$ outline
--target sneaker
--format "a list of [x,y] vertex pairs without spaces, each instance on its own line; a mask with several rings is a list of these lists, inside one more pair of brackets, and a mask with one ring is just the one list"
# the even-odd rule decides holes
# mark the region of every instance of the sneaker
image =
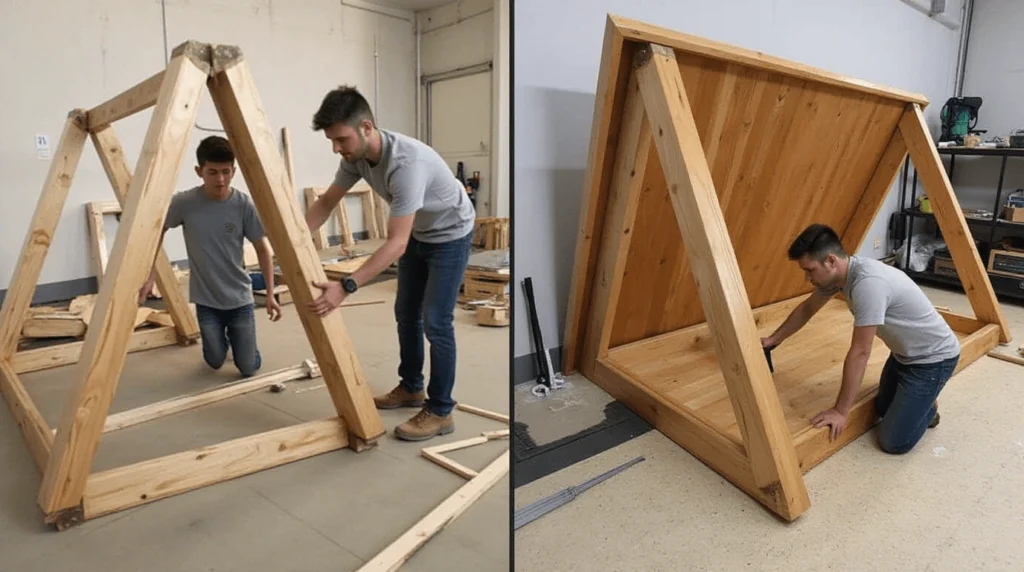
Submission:
[[419,413],[406,422],[396,427],[394,432],[396,437],[408,441],[423,441],[439,435],[451,434],[454,430],[454,424],[451,414],[443,417],[434,414],[424,407]]
[[403,407],[421,407],[424,405],[426,396],[423,390],[415,393],[411,393],[399,385],[386,394],[381,396],[375,396],[374,399],[375,404],[378,409],[393,409]]

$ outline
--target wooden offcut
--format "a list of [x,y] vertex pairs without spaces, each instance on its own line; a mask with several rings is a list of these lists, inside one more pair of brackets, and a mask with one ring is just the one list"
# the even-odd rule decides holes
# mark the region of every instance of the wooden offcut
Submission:
[[[346,192],[345,197],[352,196],[359,196],[361,203],[363,225],[369,239],[386,238],[386,219],[382,220],[378,215],[380,201],[376,200],[378,196],[364,181],[355,185]],[[333,212],[338,230],[340,245],[344,247],[352,246],[356,244],[349,221],[344,197],[335,208]],[[309,209],[327,189],[323,187],[306,187],[304,191],[305,209]],[[321,226],[314,236],[314,242],[319,250],[325,250],[329,245],[325,227]]]
[[821,222],[837,230],[845,247],[854,253],[862,243],[907,155],[920,174],[967,292],[974,317],[939,311],[962,341],[961,370],[1010,337],[1009,332],[923,120],[924,97],[848,78],[777,58],[611,15],[606,26],[564,340],[563,371],[586,375],[696,457],[786,521],[794,520],[811,506],[803,474],[864,433],[877,421],[873,406],[880,369],[889,353],[878,339],[846,428],[836,442],[828,441],[828,428],[813,429],[809,418],[835,404],[853,321],[842,300],[833,300],[798,333],[773,352],[774,375],[769,370],[760,344],[812,290],[800,269],[786,258],[790,242],[808,225]]
[[[45,521],[63,529],[85,520],[342,447],[360,451],[372,447],[385,431],[339,311],[320,318],[307,307],[320,292],[312,284],[326,279],[290,179],[248,67],[238,47],[188,41],[175,48],[165,70],[87,112],[75,110],[69,114],[0,313],[0,392],[13,412],[43,476],[37,499]],[[284,284],[292,296],[317,360],[291,370],[112,416],[107,416],[128,353],[178,343],[193,343],[199,335],[194,313],[178,287],[177,278],[159,244],[163,222],[194,127],[202,89],[208,88],[279,263]],[[324,376],[337,416],[96,473],[91,470],[101,434],[312,373]],[[99,293],[79,303],[74,320],[55,312],[27,312],[66,199],[87,135],[91,137],[118,201],[88,206],[94,240]],[[55,428],[51,429],[41,417],[18,374],[73,363],[71,388]],[[110,124],[150,106],[154,110],[134,172],[129,166]],[[26,324],[29,331],[84,330],[84,341],[18,352],[17,343]],[[138,291],[155,265],[158,283],[168,304],[165,313],[138,305]],[[123,215],[109,256],[102,235],[102,214],[119,212]]]

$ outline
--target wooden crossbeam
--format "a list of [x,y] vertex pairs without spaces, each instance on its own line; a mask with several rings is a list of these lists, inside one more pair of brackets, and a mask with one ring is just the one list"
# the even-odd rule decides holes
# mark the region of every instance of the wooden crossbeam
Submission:
[[585,331],[581,366],[583,375],[592,375],[597,359],[607,354],[627,257],[631,242],[638,204],[646,172],[652,141],[650,125],[645,115],[644,105],[635,76],[630,76],[622,119],[622,128],[606,208],[605,226],[600,237],[602,255],[598,262],[591,298],[591,306]]
[[386,432],[373,402],[370,388],[364,376],[340,312],[333,312],[321,318],[307,307],[320,293],[313,282],[324,282],[326,278],[302,211],[289,188],[285,169],[255,84],[247,65],[238,53],[233,54],[218,47],[214,54],[214,67],[217,73],[211,77],[208,86],[226,134],[231,141],[241,170],[276,254],[284,281],[288,287],[339,416],[357,438],[372,443]]
[[[77,363],[81,356],[85,341],[76,341],[55,346],[19,351],[11,360],[11,364],[15,371],[20,374],[54,368]],[[178,344],[178,338],[175,327],[172,325],[167,327],[162,327],[133,331],[128,343],[127,352],[132,353]]]
[[[70,519],[83,518],[87,520],[267,469],[343,448],[349,445],[348,434],[343,421],[336,417],[296,425],[241,438],[97,473],[89,476],[85,492],[81,515],[70,515]],[[65,523],[57,523],[59,527],[77,523],[73,521]]]
[[810,502],[782,407],[760,345],[758,332],[740,271],[674,52],[671,48],[659,45],[643,44],[634,62],[636,76],[663,170],[669,186],[669,193],[708,324],[752,470],[755,484],[772,499],[777,513],[791,520],[809,508]]
[[10,361],[16,352],[22,329],[49,247],[52,242],[86,139],[85,121],[82,110],[75,110],[68,114],[35,211],[0,311],[0,361]]
[[88,130],[93,131],[98,130],[112,123],[155,105],[164,79],[165,71],[161,71],[140,83],[103,103],[92,108],[86,113]]
[[1000,341],[1007,344],[1012,338],[1010,331],[975,245],[963,214],[926,123],[920,105],[912,102],[907,107],[899,125],[899,129],[908,147],[911,159],[921,179],[924,191],[933,205],[936,220],[952,257],[965,292],[978,319],[986,323],[997,324],[1000,329]]
[[125,204],[124,215],[110,257],[109,272],[117,276],[117,280],[104,280],[101,284],[73,384],[61,415],[50,461],[44,475],[37,501],[50,522],[55,522],[63,511],[73,511],[80,505],[108,409],[123,368],[136,314],[138,289],[148,275],[157,251],[161,227],[195,121],[201,91],[210,70],[203,60],[203,46],[190,42],[178,47],[168,66]]

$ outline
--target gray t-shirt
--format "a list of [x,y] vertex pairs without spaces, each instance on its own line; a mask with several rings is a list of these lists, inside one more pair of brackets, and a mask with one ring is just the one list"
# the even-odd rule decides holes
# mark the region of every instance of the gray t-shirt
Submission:
[[904,364],[934,363],[960,355],[960,344],[958,338],[920,288],[901,270],[874,259],[850,256],[846,287],[829,290],[818,289],[826,297],[842,291],[853,316],[855,326],[878,326],[877,334],[886,344],[897,361]]
[[346,190],[362,179],[389,204],[391,216],[405,216],[415,214],[411,236],[418,241],[429,243],[440,243],[462,238],[474,230],[476,212],[463,186],[437,152],[419,140],[402,134],[380,129],[382,140],[382,154],[380,162],[373,166],[364,159],[351,164],[342,159],[333,183]]
[[222,201],[209,198],[200,186],[173,195],[164,224],[165,230],[183,225],[183,233],[190,267],[189,292],[191,302],[223,310],[238,308],[253,303],[252,282],[244,266],[243,238],[255,242],[263,238],[265,232],[252,199],[246,194],[233,188],[228,198]]

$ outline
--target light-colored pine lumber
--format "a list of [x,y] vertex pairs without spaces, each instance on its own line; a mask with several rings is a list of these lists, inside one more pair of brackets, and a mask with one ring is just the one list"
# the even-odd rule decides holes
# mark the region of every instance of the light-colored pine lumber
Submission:
[[85,120],[82,110],[75,110],[68,114],[36,208],[0,311],[0,360],[11,361],[16,352],[23,325],[35,291],[47,252],[52,241],[86,140]]
[[810,500],[800,471],[797,457],[760,343],[760,339],[702,145],[673,50],[663,46],[644,46],[635,63],[638,83],[665,176],[670,186],[670,196],[698,289],[710,330],[750,461],[756,485],[774,498],[777,512],[786,519],[794,518],[809,508]]
[[476,407],[459,403],[460,404],[456,404],[456,409],[484,417],[503,422],[508,423],[510,419],[508,415],[503,414],[490,411]]
[[189,491],[343,448],[348,446],[348,433],[342,420],[333,418],[308,422],[220,443],[90,475],[85,490],[83,518],[87,520]]
[[[18,374],[33,372],[77,363],[81,356],[85,341],[76,341],[55,346],[19,351],[11,360],[12,366]],[[131,334],[127,349],[128,354],[177,344],[178,338],[174,326],[137,330]]]
[[423,518],[415,525],[359,569],[359,572],[394,572],[435,535],[464,512],[477,500],[507,474],[509,467],[510,453],[507,449],[504,453]]
[[911,159],[921,180],[924,191],[931,202],[936,220],[952,257],[964,289],[976,317],[983,322],[999,324],[1000,330],[1000,341],[1007,344],[1011,339],[1010,331],[975,245],[970,231],[925,121],[921,107],[916,104],[910,104],[900,122],[899,129],[908,147]]
[[195,64],[187,52],[198,47],[193,44],[184,44],[169,63],[126,200],[121,226],[111,252],[109,270],[118,280],[105,280],[101,283],[72,387],[60,417],[51,456],[38,497],[39,504],[48,519],[59,518],[59,512],[79,507],[109,406],[125,362],[126,352],[136,316],[138,289],[148,276],[159,245],[162,225],[196,117],[200,93],[209,73]]
[[90,131],[96,131],[105,126],[155,105],[164,79],[165,71],[160,71],[149,78],[93,108],[87,112],[87,126]]
[[383,435],[385,430],[340,312],[333,312],[322,318],[312,313],[308,306],[320,293],[313,282],[324,282],[326,278],[302,211],[287,185],[285,169],[249,67],[239,55],[220,63],[215,53],[213,66],[221,71],[209,79],[210,92],[227,135],[232,142],[236,157],[275,252],[285,283],[288,287],[339,416],[356,437],[371,442]]
[[0,359],[0,390],[25,438],[31,453],[40,471],[44,471],[50,456],[53,438],[46,422],[42,417],[18,376],[9,363],[4,360]]

